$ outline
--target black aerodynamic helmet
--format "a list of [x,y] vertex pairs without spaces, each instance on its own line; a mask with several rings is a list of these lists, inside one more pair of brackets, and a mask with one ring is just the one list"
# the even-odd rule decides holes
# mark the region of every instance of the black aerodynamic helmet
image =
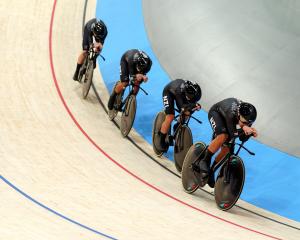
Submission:
[[92,25],[91,30],[96,40],[96,41],[100,41],[104,39],[106,37],[107,33],[107,28],[105,24],[102,20],[98,20],[93,24]]
[[249,123],[251,124],[256,120],[257,116],[257,112],[255,107],[251,104],[246,102],[242,102],[239,107],[239,111],[238,109],[239,115],[240,115]]
[[202,93],[200,86],[195,82],[187,81],[186,81],[184,85],[184,92],[186,97],[188,101],[195,102],[199,101],[201,99]]
[[136,65],[137,71],[139,71],[143,72],[145,70],[150,68],[152,64],[152,60],[150,58],[146,53],[142,51],[139,51],[135,53],[133,57],[133,61]]

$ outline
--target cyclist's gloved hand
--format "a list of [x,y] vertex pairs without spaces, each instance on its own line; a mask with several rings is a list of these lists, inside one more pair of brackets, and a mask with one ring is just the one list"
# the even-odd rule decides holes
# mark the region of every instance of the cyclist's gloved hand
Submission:
[[135,76],[136,80],[139,82],[147,82],[148,78],[147,76],[140,73],[137,73]]
[[201,105],[198,103],[197,102],[195,108],[197,108],[193,110],[196,111],[197,111],[201,109]]
[[143,81],[146,83],[148,80],[148,78],[145,74],[143,77]]
[[191,111],[193,108],[194,106],[195,108],[195,104],[191,103],[187,104],[184,104],[182,108],[182,109],[185,113],[186,111],[191,112]]
[[135,79],[138,81],[142,81],[143,77],[143,75],[139,73],[138,72],[135,76]]
[[99,52],[100,53],[103,47],[103,46],[100,42],[96,42],[93,44],[94,50],[95,52]]
[[246,135],[244,132],[239,135],[239,139],[241,142],[245,142],[248,141],[251,136],[252,135]]
[[201,105],[197,103],[190,103],[188,104],[184,104],[183,107],[183,111],[187,111],[191,113],[191,114],[195,111],[201,109]]

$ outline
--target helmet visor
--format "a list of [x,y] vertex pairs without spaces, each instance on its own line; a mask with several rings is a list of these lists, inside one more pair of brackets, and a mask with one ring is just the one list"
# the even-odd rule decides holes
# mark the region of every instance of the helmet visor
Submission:
[[186,96],[187,100],[188,100],[190,101],[194,99],[194,93],[188,93],[187,91]]
[[195,86],[191,85],[188,85],[186,88],[185,93],[185,97],[186,95],[187,100],[192,101],[194,100],[197,92],[197,88],[196,90]]
[[144,71],[145,70],[147,66],[147,62],[145,60],[142,62],[138,62],[136,66],[136,67],[138,71]]
[[241,115],[239,115],[239,121],[244,124],[247,125],[250,123]]
[[95,36],[95,38],[96,42],[100,42],[101,40],[102,39],[98,36]]

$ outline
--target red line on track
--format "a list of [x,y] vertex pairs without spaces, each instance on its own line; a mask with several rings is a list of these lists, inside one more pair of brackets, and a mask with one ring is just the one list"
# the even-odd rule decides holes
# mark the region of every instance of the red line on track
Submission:
[[69,108],[62,94],[56,77],[55,70],[53,62],[53,52],[52,45],[53,27],[56,5],[58,0],[54,0],[51,17],[49,33],[49,50],[50,64],[53,80],[59,96],[66,110],[73,121],[85,137],[104,155],[111,161],[127,173],[146,185],[151,188],[155,190],[169,198],[178,202],[179,203],[211,217],[227,223],[248,231],[274,239],[278,240],[282,240],[282,239],[266,234],[244,226],[238,224],[222,218],[205,211],[201,209],[191,205],[165,192],[153,185],[144,180],[126,168],[111,157],[102,149],[96,143],[87,133],[81,126],[76,119]]

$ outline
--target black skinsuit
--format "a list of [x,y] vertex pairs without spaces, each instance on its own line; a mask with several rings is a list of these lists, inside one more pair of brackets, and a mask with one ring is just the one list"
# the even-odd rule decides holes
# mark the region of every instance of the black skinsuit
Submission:
[[138,73],[145,75],[150,71],[152,63],[151,59],[149,58],[150,61],[146,68],[142,71],[138,72],[136,67],[136,63],[133,60],[135,54],[141,51],[137,49],[132,49],[127,51],[123,54],[123,55],[120,61],[120,78],[121,82],[128,82],[130,77],[131,76],[135,75]]
[[168,114],[173,114],[175,113],[174,106],[174,101],[176,102],[176,106],[180,112],[182,108],[187,108],[187,107],[191,109],[195,107],[198,100],[199,102],[200,98],[199,99],[195,99],[193,102],[189,102],[186,98],[184,91],[184,85],[186,81],[181,79],[177,79],[173,81],[172,81],[166,85],[163,91],[163,102],[165,109],[165,113]]
[[230,140],[239,133],[239,131],[236,126],[237,126],[239,120],[238,119],[238,107],[243,102],[235,98],[227,98],[213,105],[210,109],[208,113],[208,118],[210,122],[212,128],[214,132],[214,137],[220,134],[225,133],[229,135],[228,141]]
[[[94,18],[90,20],[85,24],[85,25],[83,33],[83,37],[82,46],[83,50],[85,50],[87,51],[92,43],[93,43],[93,34],[91,30],[92,25],[96,22],[98,21],[96,20],[98,19]],[[107,35],[107,29],[106,32],[105,36],[101,39],[100,38],[100,42],[103,46],[106,37]],[[104,26],[106,25],[102,22]]]

